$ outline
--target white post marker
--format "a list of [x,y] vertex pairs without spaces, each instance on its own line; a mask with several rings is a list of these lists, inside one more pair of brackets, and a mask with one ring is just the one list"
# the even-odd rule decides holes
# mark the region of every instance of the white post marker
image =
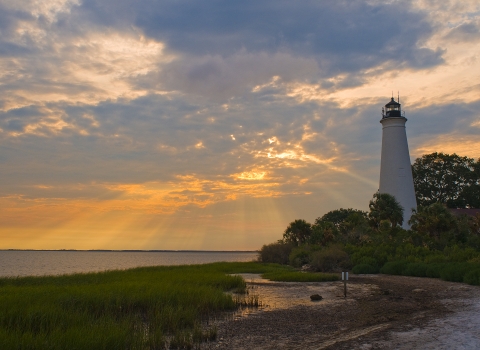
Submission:
[[342,281],[344,281],[344,296],[346,299],[347,293],[347,284],[348,276],[348,272],[342,272]]

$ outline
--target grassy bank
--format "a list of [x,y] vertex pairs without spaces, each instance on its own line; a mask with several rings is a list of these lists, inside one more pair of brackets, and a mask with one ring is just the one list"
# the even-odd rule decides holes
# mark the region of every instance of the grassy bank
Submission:
[[200,329],[201,320],[216,312],[234,310],[237,306],[232,297],[224,292],[232,290],[245,291],[245,282],[241,277],[228,275],[238,273],[258,273],[272,276],[279,280],[298,280],[304,279],[307,274],[295,272],[289,267],[251,262],[247,263],[218,263],[203,265],[157,267],[145,267],[121,271],[42,277],[0,278],[0,349],[164,349],[167,340],[172,348],[188,348],[192,343],[215,337],[215,329]]

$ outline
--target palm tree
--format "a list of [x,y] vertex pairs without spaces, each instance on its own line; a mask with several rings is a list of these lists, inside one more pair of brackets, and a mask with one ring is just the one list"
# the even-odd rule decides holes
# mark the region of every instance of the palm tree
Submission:
[[403,224],[403,217],[404,209],[395,198],[395,197],[389,194],[385,193],[378,193],[378,192],[373,195],[373,199],[369,203],[370,212],[368,215],[371,226],[378,230],[381,221],[386,220],[390,222],[392,227]]

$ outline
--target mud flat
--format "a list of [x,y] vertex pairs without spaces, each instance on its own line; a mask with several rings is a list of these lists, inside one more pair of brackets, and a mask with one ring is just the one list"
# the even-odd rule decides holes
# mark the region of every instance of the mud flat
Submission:
[[[380,275],[352,276],[349,282],[347,299],[343,297],[343,286],[342,282],[298,283],[271,282],[262,279],[257,275],[243,275],[248,284],[250,294],[257,294],[263,306],[257,310],[246,309],[227,319],[215,321],[218,331],[217,341],[201,345],[203,349],[386,349],[480,349],[480,287],[442,281],[435,279]],[[312,294],[320,294],[324,299],[317,302],[309,301]]]

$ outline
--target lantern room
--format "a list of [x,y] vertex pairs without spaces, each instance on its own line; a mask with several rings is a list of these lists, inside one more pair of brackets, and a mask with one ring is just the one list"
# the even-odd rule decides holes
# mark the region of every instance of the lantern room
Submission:
[[395,101],[393,97],[392,97],[390,102],[386,104],[384,108],[382,108],[382,118],[389,118],[402,117],[401,108],[401,104]]

